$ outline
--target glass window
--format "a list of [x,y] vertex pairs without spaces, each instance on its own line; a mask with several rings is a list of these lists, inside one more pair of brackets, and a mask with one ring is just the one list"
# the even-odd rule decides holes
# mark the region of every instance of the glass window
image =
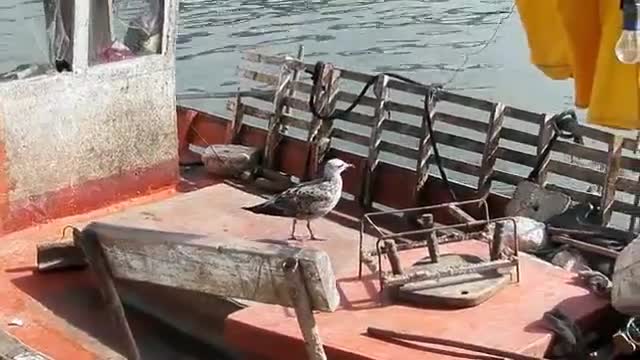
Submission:
[[90,64],[102,64],[152,54],[160,54],[162,47],[162,34],[164,22],[164,0],[91,0],[90,47]]
[[35,1],[13,0],[1,0],[0,5],[0,82],[23,79],[58,71],[70,71],[72,66],[73,50],[73,22],[74,0],[49,0]]

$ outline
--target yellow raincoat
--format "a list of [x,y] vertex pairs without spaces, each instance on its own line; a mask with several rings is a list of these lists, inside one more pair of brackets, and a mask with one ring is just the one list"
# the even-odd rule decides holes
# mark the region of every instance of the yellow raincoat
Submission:
[[616,58],[614,49],[621,32],[622,16],[618,0],[516,0],[516,5],[527,36],[531,60],[545,75],[553,79],[565,79],[572,77],[574,81],[576,107],[588,108],[587,122],[594,124],[625,129],[640,129],[639,77],[638,73],[639,65],[622,64]]

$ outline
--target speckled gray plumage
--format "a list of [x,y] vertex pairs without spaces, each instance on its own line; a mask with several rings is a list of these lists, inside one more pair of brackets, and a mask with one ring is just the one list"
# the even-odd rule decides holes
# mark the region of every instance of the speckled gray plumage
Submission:
[[352,166],[338,159],[332,159],[325,166],[323,177],[319,179],[303,183],[288,189],[269,200],[258,205],[242,208],[254,213],[275,216],[293,218],[293,224],[291,238],[295,240],[295,226],[297,220],[306,220],[308,229],[312,239],[315,239],[310,226],[310,221],[324,216],[333,210],[338,203],[341,197],[343,183],[341,176],[341,172]]
[[245,209],[255,212],[268,215],[295,218],[299,220],[312,220],[323,216],[330,212],[337,204],[340,198],[342,190],[342,180],[339,174],[337,174],[329,179],[323,178],[308,182],[302,183],[286,190],[268,201],[253,207]]

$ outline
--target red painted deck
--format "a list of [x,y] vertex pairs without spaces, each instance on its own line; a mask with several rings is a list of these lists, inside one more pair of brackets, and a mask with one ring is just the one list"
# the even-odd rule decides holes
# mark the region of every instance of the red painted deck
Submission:
[[[377,293],[378,285],[377,278],[369,274],[364,281],[358,281],[356,269],[338,278],[338,285],[341,296],[341,308],[333,313],[316,313],[317,323],[329,357],[333,360],[462,359],[479,359],[478,355],[456,349],[415,343],[393,344],[365,336],[366,328],[371,326],[416,334],[457,340],[530,355],[543,356],[553,338],[541,320],[543,313],[557,306],[573,319],[585,325],[593,325],[598,316],[603,316],[606,303],[573,284],[569,273],[526,255],[522,259],[522,282],[517,285],[511,285],[486,302],[476,307],[459,310],[434,310],[401,305],[381,304]],[[273,306],[261,304],[242,310],[231,315],[226,322],[225,339],[234,346],[255,349],[256,353],[271,359],[301,359],[305,357],[301,336],[293,311]],[[486,245],[478,242],[466,242],[444,247],[449,252],[477,253],[487,256]],[[424,256],[425,250],[414,250],[402,257],[405,262]],[[347,239],[332,239],[338,241]]]
[[[259,241],[281,241],[288,236],[290,221],[286,219],[263,217],[241,210],[241,206],[261,201],[259,197],[222,183],[204,181],[213,186],[185,194],[162,193],[139,200],[148,203],[136,206],[131,202],[78,217],[63,219],[50,224],[0,238],[4,246],[0,250],[0,291],[6,295],[0,298],[0,325],[30,346],[56,359],[94,359],[117,355],[111,348],[119,348],[90,276],[83,272],[40,275],[33,273],[36,243],[59,235],[66,224],[80,224],[97,219],[106,222],[165,230],[205,233],[223,239],[247,239]],[[552,338],[539,320],[544,312],[560,304],[574,319],[590,320],[608,305],[571,282],[571,274],[526,256],[522,263],[522,283],[508,288],[486,303],[471,309],[453,311],[420,309],[407,306],[377,304],[376,283],[370,276],[364,281],[356,280],[358,230],[335,223],[356,224],[353,218],[336,214],[329,219],[323,219],[315,223],[316,235],[328,238],[326,242],[310,242],[305,246],[316,246],[328,252],[332,260],[342,298],[342,308],[333,314],[318,314],[319,329],[332,359],[465,359],[463,354],[446,352],[441,349],[420,349],[389,344],[361,335],[368,325],[457,339],[532,354],[542,354]],[[225,339],[235,347],[271,359],[305,359],[301,337],[292,311],[277,306],[255,305],[231,315],[225,325]],[[134,334],[148,345],[152,354],[170,355],[169,337],[150,340],[157,329],[143,318],[132,316]],[[451,246],[449,250],[475,252],[483,249],[483,244],[470,242]],[[22,328],[7,328],[7,322],[15,317],[25,320]],[[299,226],[300,235],[304,234],[304,226]],[[412,252],[411,256],[417,258],[419,252]]]
[[[573,283],[571,274],[532,257],[523,254],[522,267],[522,283],[510,286],[485,303],[473,308],[455,311],[422,309],[399,305],[382,305],[378,303],[376,279],[370,273],[364,281],[357,280],[358,245],[358,231],[354,228],[338,224],[332,220],[337,218],[347,225],[352,218],[336,214],[330,219],[322,219],[314,223],[315,234],[328,241],[308,241],[304,246],[318,247],[330,255],[342,300],[342,308],[333,314],[318,314],[319,329],[334,359],[454,359],[460,356],[418,350],[385,343],[362,335],[368,325],[473,342],[477,344],[542,356],[550,344],[551,334],[540,320],[545,312],[558,305],[572,318],[588,325],[588,321],[602,315],[607,303]],[[238,239],[284,243],[289,234],[291,220],[257,215],[244,211],[239,207],[262,201],[259,197],[223,183],[218,183],[204,189],[174,197],[165,201],[137,207],[102,218],[102,222],[119,225],[204,234],[220,240]],[[273,359],[306,359],[294,311],[275,306],[257,304],[231,315],[225,325],[225,339],[234,347]],[[465,242],[444,246],[443,251],[475,253],[486,256],[488,252],[486,245],[479,242]],[[419,258],[427,250],[416,250],[402,256],[405,263]],[[304,226],[298,226],[298,235],[307,235]],[[371,247],[374,239],[369,237],[365,242]]]
[[[116,348],[118,339],[113,336],[109,318],[105,311],[91,277],[85,272],[68,272],[43,275],[35,272],[36,260],[36,247],[38,243],[59,239],[62,228],[68,224],[80,225],[96,218],[141,202],[156,201],[170,196],[173,191],[168,191],[78,216],[61,219],[51,223],[1,237],[0,258],[0,306],[0,327],[15,336],[27,345],[54,359],[72,359],[77,360],[88,359],[121,358],[117,351],[110,349],[114,344]],[[14,318],[21,319],[25,324],[21,327],[11,327],[7,324]],[[145,327],[135,315],[132,319],[137,331]]]

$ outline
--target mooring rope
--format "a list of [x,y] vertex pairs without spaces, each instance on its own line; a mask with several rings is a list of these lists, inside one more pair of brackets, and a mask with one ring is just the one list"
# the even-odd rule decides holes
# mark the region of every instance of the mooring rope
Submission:
[[538,177],[543,164],[549,156],[553,146],[559,138],[569,139],[573,139],[574,143],[579,144],[584,144],[583,137],[577,132],[580,126],[577,119],[577,116],[574,110],[567,110],[553,116],[550,120],[553,130],[553,134],[547,145],[538,158],[537,162],[527,178],[528,181],[535,181]]
[[434,154],[434,158],[442,179],[451,195],[452,201],[457,201],[457,197],[446,175],[441,157],[435,139],[433,127],[433,120],[431,117],[431,103],[437,99],[438,91],[443,87],[440,85],[427,85],[401,75],[393,73],[385,72],[380,73],[370,78],[356,98],[345,110],[336,110],[326,115],[320,114],[315,105],[315,95],[319,87],[322,86],[320,79],[325,62],[319,61],[315,65],[313,71],[306,70],[307,73],[311,74],[312,80],[312,89],[310,94],[308,103],[310,110],[314,116],[324,121],[328,121],[343,117],[351,112],[357,107],[368,90],[380,77],[386,76],[400,80],[426,89],[425,104],[425,118],[429,135],[431,139],[431,143]]

